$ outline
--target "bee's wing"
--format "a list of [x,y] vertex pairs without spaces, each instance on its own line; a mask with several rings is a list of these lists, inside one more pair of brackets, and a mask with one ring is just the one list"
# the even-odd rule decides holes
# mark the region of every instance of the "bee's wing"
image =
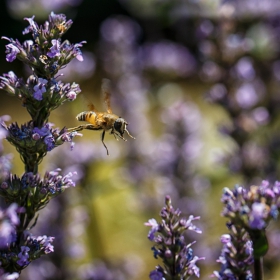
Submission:
[[97,111],[93,103],[92,102],[88,102],[87,108],[88,106],[89,111],[93,111],[93,112],[97,113]]
[[110,99],[111,95],[111,83],[109,79],[103,79],[102,81],[102,85],[101,87],[102,93],[104,100],[105,103],[107,108],[107,112],[111,114],[112,112]]
[[81,95],[83,99],[83,103],[87,104],[88,109],[89,111],[93,111],[93,112],[97,113],[98,111],[95,107],[91,100],[87,97],[85,95]]

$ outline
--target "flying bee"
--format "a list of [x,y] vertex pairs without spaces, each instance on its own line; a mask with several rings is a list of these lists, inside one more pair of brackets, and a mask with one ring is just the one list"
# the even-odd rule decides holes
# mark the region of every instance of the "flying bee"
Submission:
[[124,119],[112,113],[110,98],[111,94],[110,87],[110,81],[107,79],[103,79],[101,88],[105,103],[107,108],[107,112],[98,112],[93,104],[89,104],[89,111],[85,111],[78,114],[75,118],[79,121],[85,121],[90,124],[85,124],[72,128],[68,129],[68,131],[79,131],[84,129],[93,130],[103,130],[101,134],[101,140],[107,152],[107,155],[109,155],[108,149],[104,142],[105,132],[111,130],[109,134],[113,134],[116,140],[118,140],[117,136],[118,137],[125,141],[127,141],[123,136],[125,132],[132,138],[135,139],[129,132],[126,128],[128,124]]

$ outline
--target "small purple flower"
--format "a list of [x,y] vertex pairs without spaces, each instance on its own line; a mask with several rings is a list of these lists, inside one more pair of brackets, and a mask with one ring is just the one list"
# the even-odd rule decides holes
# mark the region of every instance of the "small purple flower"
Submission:
[[161,280],[163,279],[163,275],[160,271],[156,270],[154,270],[150,272],[149,277],[151,280]]
[[26,246],[21,246],[21,251],[18,255],[19,260],[18,258],[17,264],[18,264],[23,267],[28,265],[31,262],[27,259],[29,259],[29,255],[28,253],[30,250],[30,248]]
[[58,168],[54,170],[46,173],[44,179],[44,184],[49,191],[54,194],[57,193],[58,193],[67,188],[71,187],[75,187],[75,183],[71,178],[72,176],[78,174],[75,172],[70,172],[64,176],[63,176],[58,173],[62,170],[59,168]]
[[66,94],[66,97],[69,98],[67,99],[71,101],[75,100],[77,95],[75,91],[70,91],[70,92]]
[[43,98],[43,93],[47,92],[46,91],[46,89],[45,85],[49,82],[45,79],[41,78],[38,79],[38,84],[33,87],[34,91],[33,96],[36,100],[41,101]]
[[37,141],[41,138],[39,133],[35,133],[32,135],[32,139],[36,141]]
[[226,244],[231,241],[231,236],[229,234],[225,234],[221,236],[220,240],[222,244]]
[[15,60],[18,53],[20,53],[20,51],[17,47],[12,44],[8,44],[7,46],[6,44],[6,53],[7,53],[6,57],[6,61],[11,62]]
[[144,225],[149,226],[151,226],[151,228],[148,234],[148,239],[152,241],[154,240],[154,237],[155,239],[154,233],[158,231],[159,227],[159,225],[155,219],[149,219],[149,221],[145,223],[144,224]]
[[[46,123],[43,127],[39,128],[38,127],[34,127],[32,131],[32,139],[36,141],[43,139],[44,144],[45,143],[47,150],[47,151],[51,151],[53,149],[58,145],[62,144],[59,140],[65,133],[65,129],[64,129],[59,132],[59,130],[55,129],[56,130],[51,129],[51,126],[54,125],[50,123]],[[75,134],[73,133],[72,138],[77,134]]]
[[250,228],[255,229],[264,229],[266,225],[264,218],[266,218],[267,214],[266,212],[265,205],[262,203],[260,203],[256,202],[252,204],[252,210],[250,214],[249,220],[249,224]]
[[202,257],[200,258],[196,256],[190,261],[187,271],[189,276],[190,275],[194,275],[199,278],[200,276],[200,270],[197,266],[196,263],[198,260],[202,260],[206,259]]
[[190,215],[188,219],[182,218],[180,221],[180,225],[184,226],[184,228],[190,230],[194,231],[198,233],[202,233],[202,231],[192,223],[192,221],[200,219],[199,215],[198,217],[194,217],[193,215]]
[[31,33],[36,34],[38,33],[38,30],[39,28],[37,24],[34,20],[35,16],[30,17],[32,18],[25,18],[23,19],[28,21],[30,25],[26,28],[24,30],[22,33],[23,33],[23,35],[27,34],[31,32]]
[[47,53],[48,57],[52,58],[58,56],[60,56],[60,41],[58,40],[54,39],[51,41],[53,46],[51,47],[49,52]]
[[49,16],[49,23],[51,28],[56,28],[61,31],[61,34],[65,33],[71,26],[73,22],[72,20],[67,20],[65,15],[63,14],[56,14],[52,12],[51,13]]
[[49,126],[47,126],[47,123],[44,127],[40,128],[36,127],[33,129],[33,133],[36,134],[37,134],[42,137],[52,134],[50,132]]
[[75,143],[73,142],[73,138],[76,136],[83,136],[82,134],[75,131],[71,132],[66,132],[61,135],[60,138],[63,142],[70,142],[71,144],[71,146],[70,147],[72,151],[74,148]]
[[75,185],[76,185],[74,181],[71,180],[73,179],[70,179],[72,176],[78,174],[75,172],[70,172],[62,178],[62,182],[65,188],[71,187],[75,187]]
[[44,137],[44,143],[45,143],[47,147],[47,151],[52,151],[50,150],[54,149],[55,145],[55,141],[52,135],[51,134]]
[[80,46],[81,48],[83,44],[87,42],[84,41],[79,43],[78,43],[74,45],[73,52],[73,53],[77,60],[82,62],[83,60],[82,51],[81,53]]
[[45,255],[46,254],[50,254],[48,253],[54,252],[54,248],[52,244],[51,244],[54,240],[56,238],[52,237],[49,237],[45,235],[43,236],[41,236],[37,237],[37,240],[40,244],[44,250]]

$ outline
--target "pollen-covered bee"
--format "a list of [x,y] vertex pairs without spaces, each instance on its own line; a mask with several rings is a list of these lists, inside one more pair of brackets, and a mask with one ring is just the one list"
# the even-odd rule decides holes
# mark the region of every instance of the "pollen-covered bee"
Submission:
[[104,142],[105,132],[111,130],[110,134],[113,134],[116,139],[118,140],[117,136],[123,140],[127,141],[123,136],[125,132],[132,138],[135,139],[129,132],[126,128],[128,124],[124,119],[112,113],[110,101],[111,92],[110,89],[110,81],[107,79],[103,79],[101,88],[105,103],[107,108],[107,112],[98,112],[92,103],[89,106],[89,111],[85,111],[78,114],[75,118],[79,121],[85,121],[90,124],[81,125],[74,128],[68,129],[68,131],[79,131],[84,129],[93,130],[103,130],[101,134],[101,140],[107,152],[107,155],[109,155],[108,149]]

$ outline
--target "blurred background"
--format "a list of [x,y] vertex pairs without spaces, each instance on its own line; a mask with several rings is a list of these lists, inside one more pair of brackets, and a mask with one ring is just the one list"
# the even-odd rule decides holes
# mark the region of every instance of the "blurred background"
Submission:
[[[112,111],[128,121],[128,130],[137,140],[128,138],[128,142],[116,141],[109,133],[104,138],[110,153],[108,157],[100,139],[99,132],[83,131],[83,137],[75,139],[76,144],[73,151],[65,144],[51,151],[40,166],[40,173],[60,167],[64,172],[77,171],[77,187],[68,190],[41,211],[36,227],[31,231],[35,234],[55,236],[55,252],[36,261],[23,271],[21,279],[54,280],[66,279],[97,280],[148,279],[149,271],[153,270],[158,261],[153,258],[152,244],[147,238],[148,229],[142,224],[152,217],[159,219],[159,211],[163,207],[165,195],[170,195],[175,208],[180,208],[184,215],[202,216],[197,225],[204,231],[201,235],[189,233],[188,241],[198,240],[193,247],[195,255],[207,257],[197,265],[201,268],[201,279],[208,279],[213,270],[219,270],[216,260],[221,252],[220,235],[227,232],[226,221],[220,214],[222,207],[220,200],[223,188],[241,184],[247,186],[260,183],[264,178],[272,182],[279,180],[280,156],[279,112],[280,108],[280,2],[276,0],[231,0],[227,1],[209,0],[21,0],[1,1],[0,35],[24,41],[31,38],[21,33],[28,23],[22,19],[35,15],[35,21],[41,24],[48,19],[49,12],[62,13],[75,22],[64,38],[75,44],[86,39],[87,43],[82,49],[84,61],[73,60],[62,72],[64,82],[77,82],[83,91],[74,102],[65,104],[53,112],[49,121],[59,128],[79,125],[74,116],[88,108],[85,100],[91,100],[100,111],[105,110],[101,97],[101,82],[103,77],[112,80]],[[279,224],[275,223],[268,228],[270,249],[265,259],[265,279],[278,279],[280,239]],[[0,106],[1,115],[9,114],[12,121],[21,124],[30,120],[29,115],[16,99],[7,95],[2,90]],[[28,77],[27,70],[18,60],[8,64],[5,59],[5,41],[1,40],[0,73],[13,71],[20,77]],[[25,170],[14,148],[5,143],[6,152],[14,154],[12,172],[21,175]]]

